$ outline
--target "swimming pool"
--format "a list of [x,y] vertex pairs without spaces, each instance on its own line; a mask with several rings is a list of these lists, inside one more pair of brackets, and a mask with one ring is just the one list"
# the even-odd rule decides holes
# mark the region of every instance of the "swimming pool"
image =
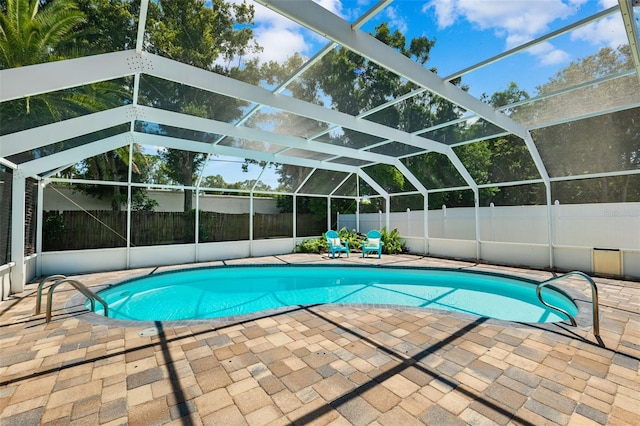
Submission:
[[[540,303],[535,293],[536,282],[514,277],[450,269],[387,267],[281,265],[275,266],[235,266],[201,268],[168,272],[134,279],[108,287],[98,293],[109,305],[109,317],[123,320],[164,321],[228,317],[258,312],[279,307],[321,304],[394,305],[459,312],[482,317],[522,322],[555,322],[567,320],[563,315],[547,308]],[[575,316],[579,310],[566,294],[550,286],[541,291],[545,300]],[[96,313],[101,314],[103,308],[96,303]]]

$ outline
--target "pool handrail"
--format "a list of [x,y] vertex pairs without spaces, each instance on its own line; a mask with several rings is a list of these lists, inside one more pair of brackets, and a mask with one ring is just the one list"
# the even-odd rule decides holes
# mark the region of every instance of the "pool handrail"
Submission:
[[592,308],[593,330],[593,335],[600,341],[599,320],[599,303],[597,286],[591,277],[583,272],[579,271],[571,271],[560,276],[552,278],[538,284],[536,288],[536,293],[539,300],[546,306],[567,316],[570,320],[572,326],[577,326],[577,324],[574,317],[564,310],[558,307],[551,305],[543,300],[541,292],[542,288],[550,284],[572,276],[578,276],[584,278],[590,284],[592,295]]
[[41,303],[44,286],[47,282],[52,281],[58,281],[66,278],[66,276],[57,274],[55,275],[47,276],[41,280],[38,286],[35,315],[39,315],[41,312]]
[[53,285],[49,287],[47,305],[46,318],[46,322],[49,323],[51,319],[51,314],[53,302],[53,295],[56,287],[61,284],[66,283],[70,284],[90,301],[91,307],[91,311],[95,312],[95,300],[102,304],[104,312],[104,316],[108,318],[108,304],[100,297],[87,288],[85,285],[78,281],[73,279],[66,278],[56,281]]

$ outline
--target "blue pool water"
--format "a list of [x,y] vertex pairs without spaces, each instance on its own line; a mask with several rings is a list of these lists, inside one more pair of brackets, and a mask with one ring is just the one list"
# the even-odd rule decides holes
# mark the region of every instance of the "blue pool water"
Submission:
[[[377,267],[331,266],[295,266],[216,267],[177,271],[147,276],[112,286],[98,293],[109,305],[109,317],[126,320],[150,320],[159,321],[214,318],[252,313],[280,307],[334,303],[400,305],[460,312],[483,317],[522,322],[555,322],[567,320],[563,315],[544,307],[536,298],[534,282],[516,278],[455,270]],[[548,287],[543,289],[543,298],[575,316],[578,310],[572,300],[560,291]],[[103,312],[100,304],[96,303],[96,313]]]

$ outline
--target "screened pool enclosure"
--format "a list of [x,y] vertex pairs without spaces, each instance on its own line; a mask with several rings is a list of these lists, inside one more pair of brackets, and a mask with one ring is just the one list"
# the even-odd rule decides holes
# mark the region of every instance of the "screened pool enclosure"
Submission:
[[[3,11],[4,50],[0,75],[0,261],[4,298],[38,275],[65,274],[287,253],[303,240],[318,237],[328,229],[397,229],[411,253],[640,278],[640,58],[638,33],[640,2],[634,0],[574,2],[567,0],[531,2],[482,1],[482,11],[464,2],[383,0],[379,1],[163,1],[133,0],[101,11],[102,3],[82,2],[76,11],[82,15],[58,46],[43,38],[39,53],[20,43],[44,21],[21,22],[20,31],[8,33],[20,0],[13,0]],[[55,12],[55,5],[67,0],[47,1],[34,16]]]

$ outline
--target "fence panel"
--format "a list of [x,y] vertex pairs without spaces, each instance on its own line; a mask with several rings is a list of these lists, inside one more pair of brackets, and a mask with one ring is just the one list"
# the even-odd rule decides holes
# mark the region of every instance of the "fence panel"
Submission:
[[255,214],[253,223],[254,235],[254,239],[276,238],[281,237],[285,238],[293,236],[293,213],[281,213],[276,215],[264,214]]
[[[122,247],[126,247],[126,232],[127,214],[123,211],[79,211],[49,212],[44,212],[43,251],[54,251]],[[133,211],[131,215],[131,246],[142,246],[195,243],[195,213]],[[239,241],[249,239],[249,214],[233,214],[199,211],[199,242]],[[289,238],[293,236],[293,213],[263,214],[255,213],[254,218],[254,239],[276,238],[278,237]],[[320,235],[326,231],[325,224],[315,221],[312,214],[300,214],[298,218],[298,235]]]

